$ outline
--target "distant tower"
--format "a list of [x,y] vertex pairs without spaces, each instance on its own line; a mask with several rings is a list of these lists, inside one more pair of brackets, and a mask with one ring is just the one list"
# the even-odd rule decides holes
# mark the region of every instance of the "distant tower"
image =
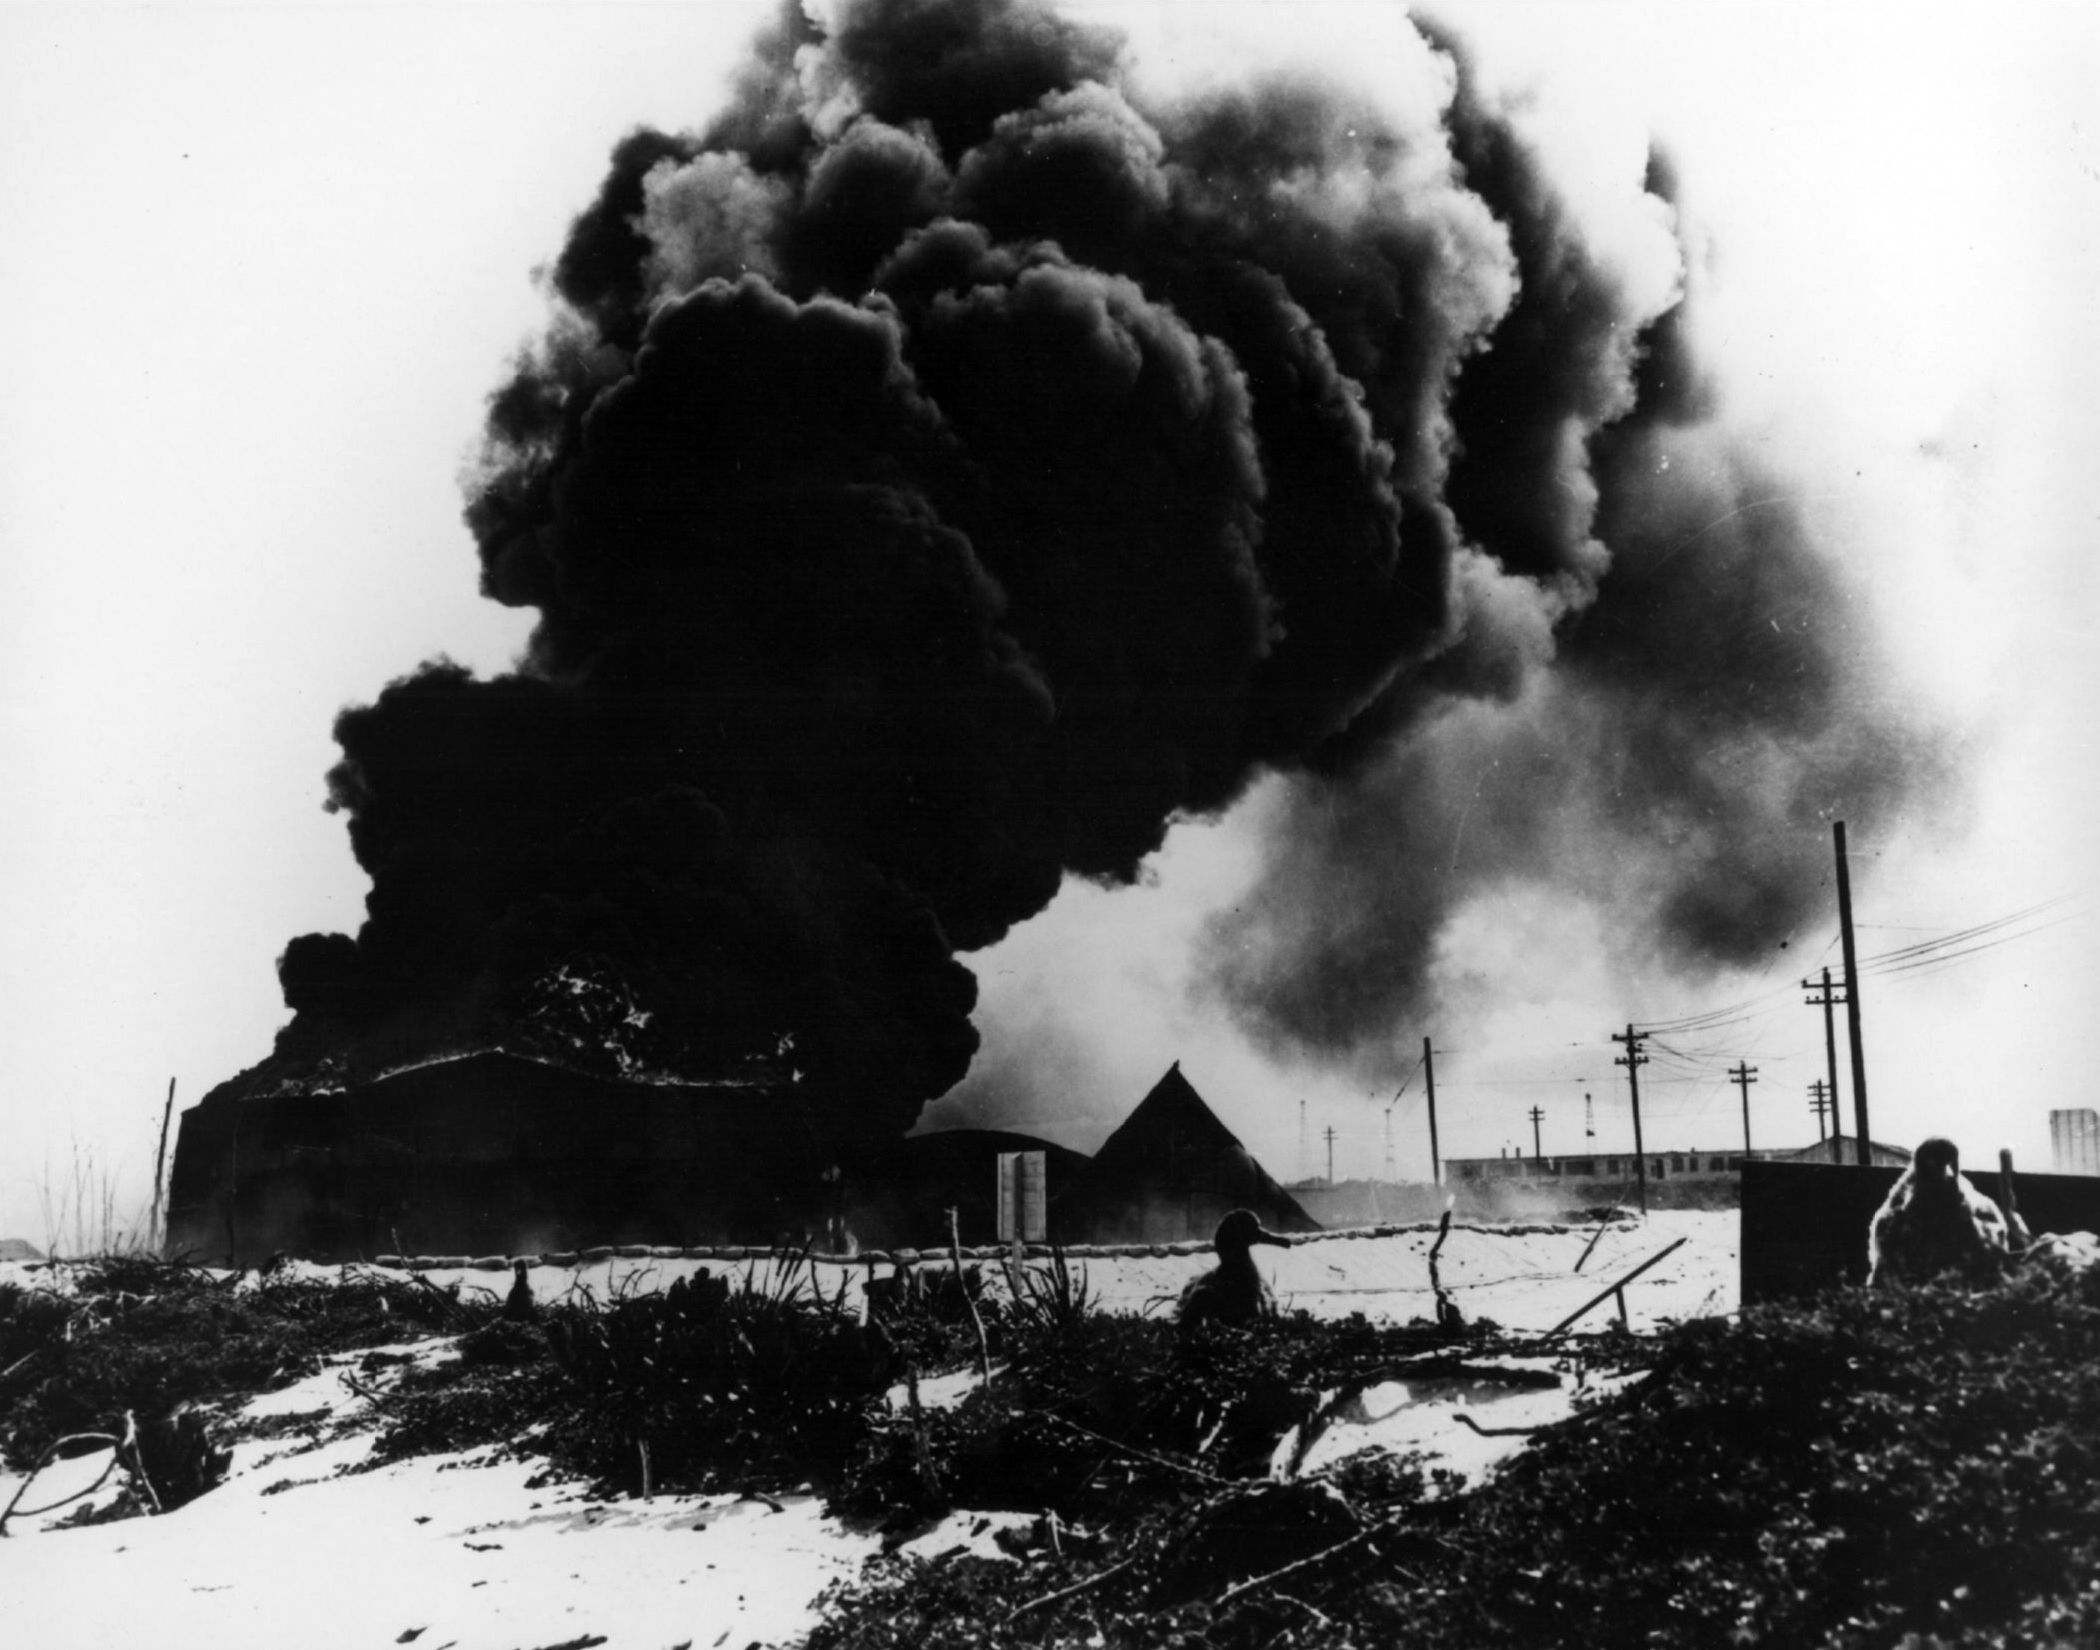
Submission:
[[1310,1179],[1310,1149],[1307,1122],[1306,1102],[1302,1097],[1299,1104],[1299,1125],[1298,1158],[1299,1180]]
[[1592,1095],[1586,1091],[1585,1096],[1585,1139],[1591,1139],[1595,1138],[1593,1106]]

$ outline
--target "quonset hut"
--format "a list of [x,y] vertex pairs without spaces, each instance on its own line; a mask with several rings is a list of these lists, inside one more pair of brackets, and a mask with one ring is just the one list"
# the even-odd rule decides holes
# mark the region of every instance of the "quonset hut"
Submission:
[[357,1075],[326,1065],[292,1076],[265,1064],[219,1086],[183,1115],[170,1187],[169,1252],[249,1266],[281,1250],[321,1261],[381,1254],[527,1254],[601,1243],[762,1243],[823,1225],[836,1187],[790,1074],[758,1066],[708,1084],[594,1075],[536,1055],[486,1046]]

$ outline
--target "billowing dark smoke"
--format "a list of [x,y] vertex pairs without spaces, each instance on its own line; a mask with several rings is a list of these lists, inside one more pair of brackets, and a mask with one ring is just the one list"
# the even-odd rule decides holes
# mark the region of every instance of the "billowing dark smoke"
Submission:
[[436,664],[341,718],[333,793],[373,887],[361,933],[295,939],[283,959],[288,1053],[479,1035],[546,1037],[632,1065],[696,1074],[786,1048],[845,1140],[897,1132],[969,1066],[974,980],[957,960],[1043,908],[1066,874],[1129,881],[1175,817],[1223,810],[1264,770],[1299,773],[1299,809],[1267,883],[1218,934],[1216,983],[1270,1040],[1344,1058],[1415,987],[1428,939],[1468,886],[1560,859],[1559,802],[1584,803],[1583,827],[1642,841],[1642,888],[1687,952],[1727,957],[1805,898],[1796,860],[1733,828],[1746,805],[1794,824],[1892,771],[1887,733],[1843,711],[1819,568],[1755,481],[1699,449],[1698,398],[1665,322],[1678,289],[1667,201],[1648,196],[1661,278],[1635,279],[1589,246],[1533,156],[1452,59],[1456,96],[1398,112],[1289,76],[1165,107],[1135,97],[1115,38],[1022,0],[842,0],[818,23],[791,5],[708,130],[630,134],[551,270],[554,322],[491,402],[485,457],[469,508],[489,596],[541,615],[518,674],[485,683]]
[[[1580,226],[1552,196],[1541,157],[1479,103],[1465,74],[1449,122],[1463,176],[1511,229],[1521,296],[1450,396],[1455,451],[1445,492],[1467,544],[1459,565],[1466,634],[1416,680],[1444,687],[1455,659],[1511,646],[1538,610],[1514,573],[1554,607],[1552,630],[1508,677],[1508,702],[1394,692],[1351,728],[1347,761],[1299,773],[1267,816],[1263,868],[1254,886],[1209,925],[1202,980],[1270,1050],[1389,1074],[1405,1028],[1464,1007],[1434,999],[1437,950],[1452,915],[1474,897],[1514,886],[1546,886],[1607,911],[1623,951],[1694,975],[1770,961],[1779,945],[1829,907],[1830,821],[1848,816],[1884,823],[1951,774],[1943,739],[1879,691],[1875,640],[1861,629],[1836,563],[1810,530],[1789,487],[1711,424],[1717,396],[1690,347],[1682,298],[1628,345],[1614,272],[1590,256]],[[1647,187],[1660,202],[1676,197],[1668,160],[1652,157]],[[1521,616],[1516,624],[1472,626],[1498,607]]]

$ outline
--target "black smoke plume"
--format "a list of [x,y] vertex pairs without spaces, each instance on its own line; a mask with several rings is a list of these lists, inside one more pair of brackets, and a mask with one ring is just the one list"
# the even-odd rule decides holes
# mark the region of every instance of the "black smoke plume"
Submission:
[[[1699,526],[1759,485],[1698,448],[1698,383],[1670,326],[1679,264],[1666,189],[1643,195],[1661,278],[1598,254],[1509,118],[1483,101],[1450,42],[1434,42],[1450,93],[1401,110],[1287,74],[1166,106],[1134,92],[1117,38],[1025,0],[849,0],[781,14],[710,127],[629,135],[549,271],[553,320],[493,398],[469,512],[489,597],[540,614],[517,673],[483,682],[440,662],[341,716],[331,792],[373,886],[359,935],[301,936],[284,954],[285,1056],[479,1036],[543,1038],[635,1068],[704,1076],[755,1053],[791,1058],[844,1143],[897,1132],[969,1067],[975,982],[958,960],[1043,908],[1067,874],[1128,882],[1175,818],[1223,811],[1264,771],[1298,774],[1300,805],[1267,882],[1219,932],[1214,982],[1267,1039],[1340,1059],[1408,997],[1440,920],[1468,885],[1560,859],[1559,801],[1585,802],[1580,827],[1644,839],[1643,888],[1687,953],[1727,957],[1805,897],[1792,858],[1764,856],[1728,823],[1746,800],[1791,822],[1892,779],[1890,730],[1848,715],[1820,614],[1829,580],[1778,509]],[[1440,870],[1459,795],[1479,818],[1465,872]],[[1474,786],[1484,748],[1508,777]]]
[[[1841,562],[1811,529],[1790,482],[1754,459],[1715,422],[1720,396],[1690,344],[1696,285],[1630,340],[1620,314],[1622,276],[1600,262],[1549,184],[1543,156],[1477,99],[1460,42],[1436,36],[1462,67],[1449,124],[1462,175],[1511,229],[1521,295],[1450,395],[1454,456],[1444,494],[1467,544],[1459,564],[1465,632],[1418,680],[1445,688],[1456,662],[1483,694],[1391,694],[1350,729],[1348,760],[1301,769],[1265,815],[1262,868],[1253,885],[1209,923],[1200,980],[1272,1054],[1314,1058],[1389,1079],[1408,1064],[1396,1032],[1466,1011],[1436,991],[1439,943],[1468,901],[1509,888],[1546,887],[1605,912],[1622,964],[1698,977],[1759,964],[1829,908],[1830,822],[1847,816],[1885,826],[1928,792],[1947,799],[1955,776],[1946,737],[1886,696],[1875,639],[1862,627]],[[1645,183],[1655,201],[1674,205],[1678,187],[1668,157],[1654,153]]]

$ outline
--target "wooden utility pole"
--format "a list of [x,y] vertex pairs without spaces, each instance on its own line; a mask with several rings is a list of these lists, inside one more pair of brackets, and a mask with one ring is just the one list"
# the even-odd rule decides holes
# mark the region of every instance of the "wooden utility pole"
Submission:
[[1738,1083],[1742,1096],[1744,1139],[1746,1154],[1751,1150],[1751,1135],[1748,1090],[1749,1085],[1756,1080],[1757,1068],[1748,1067],[1746,1063],[1739,1062],[1737,1068],[1732,1068],[1729,1075]]
[[1811,1096],[1811,1106],[1817,1118],[1819,1144],[1827,1140],[1826,1117],[1833,1104],[1829,1085],[1823,1080],[1819,1079],[1811,1082],[1809,1089]]
[[1868,1103],[1860,1003],[1860,982],[1853,923],[1845,829],[1843,821],[1833,822],[1833,834],[1842,949],[1845,971],[1856,1130],[1856,1163],[1863,1167],[1870,1163]]
[[1438,1142],[1433,1057],[1430,1037],[1423,1038],[1423,1060],[1425,1075],[1433,1184],[1441,1186],[1441,1169]]
[[1334,1143],[1336,1131],[1330,1124],[1324,1131],[1327,1150],[1327,1184],[1331,1187],[1334,1183]]
[[[1819,993],[1804,1000],[1808,1005],[1822,1007],[1826,1038],[1827,1098],[1833,1134],[1837,1132],[1839,1094],[1833,1006],[1847,1000],[1843,987],[1834,985],[1828,967],[1821,970],[1820,981],[1802,980],[1803,989]],[[1833,1147],[1833,1161],[1837,1160],[1838,1150]]]
[[1543,1115],[1542,1109],[1534,1104],[1528,1114],[1534,1130],[1534,1161],[1542,1161],[1542,1148],[1540,1142],[1540,1127]]
[[1642,1213],[1647,1213],[1645,1153],[1641,1127],[1637,1073],[1638,1066],[1647,1063],[1647,1057],[1640,1051],[1644,1038],[1629,1022],[1624,1034],[1611,1033],[1611,1040],[1625,1044],[1627,1054],[1614,1058],[1614,1063],[1625,1066],[1628,1071],[1635,1141],[1638,1197]]
[[165,1248],[165,1236],[162,1225],[163,1181],[168,1135],[176,1086],[176,1077],[170,1076],[155,1161],[152,1203],[147,1239],[157,1253]]

